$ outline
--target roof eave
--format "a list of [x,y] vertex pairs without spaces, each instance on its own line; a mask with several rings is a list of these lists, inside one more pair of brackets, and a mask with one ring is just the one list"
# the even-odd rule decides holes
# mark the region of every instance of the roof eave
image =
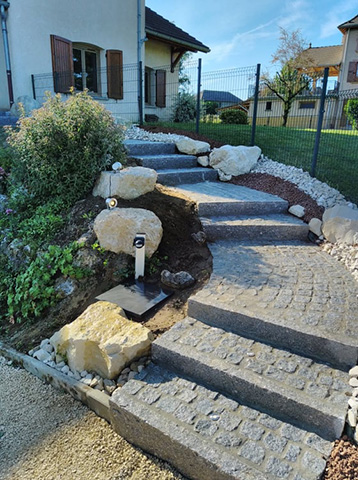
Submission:
[[210,52],[210,48],[205,46],[200,46],[196,44],[188,42],[183,41],[174,37],[160,33],[157,32],[148,28],[146,28],[146,33],[148,37],[151,37],[157,39],[164,40],[170,43],[177,45],[186,47],[189,51],[191,51],[195,52],[200,51],[204,53],[206,53]]

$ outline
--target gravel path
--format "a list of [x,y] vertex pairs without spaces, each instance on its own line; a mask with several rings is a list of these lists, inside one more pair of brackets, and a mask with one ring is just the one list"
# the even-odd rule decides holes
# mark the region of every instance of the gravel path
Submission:
[[167,464],[136,449],[114,432],[105,420],[101,419],[81,404],[68,395],[60,392],[45,384],[24,370],[8,366],[4,358],[0,358],[0,480],[145,480],[164,480],[185,479]]

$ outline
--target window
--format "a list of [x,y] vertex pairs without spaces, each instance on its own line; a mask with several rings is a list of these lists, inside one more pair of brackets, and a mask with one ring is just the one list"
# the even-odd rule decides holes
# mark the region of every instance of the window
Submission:
[[[73,45],[71,41],[51,34],[51,48],[54,83],[54,89],[56,93],[68,93],[71,87],[81,90],[87,89],[91,92],[100,93],[99,65],[100,49],[93,46],[79,43]],[[106,50],[107,70],[107,92],[108,98],[119,99],[123,99],[123,52],[119,50]]]
[[74,82],[75,89],[82,91],[87,88],[91,92],[98,93],[98,80],[97,75],[99,63],[99,53],[96,49],[89,47],[78,45],[73,45],[72,54],[73,52],[73,60]]
[[272,109],[272,101],[268,101],[266,102],[266,106],[265,110],[267,111],[271,111]]
[[146,66],[145,71],[145,87],[144,91],[145,95],[145,103],[148,105],[154,105],[154,103],[157,107],[164,108],[166,105],[166,70],[155,70]]
[[299,109],[314,109],[315,107],[315,101],[300,101],[299,104]]
[[351,61],[353,62],[349,62],[347,81],[348,82],[353,83],[358,82],[358,61]]

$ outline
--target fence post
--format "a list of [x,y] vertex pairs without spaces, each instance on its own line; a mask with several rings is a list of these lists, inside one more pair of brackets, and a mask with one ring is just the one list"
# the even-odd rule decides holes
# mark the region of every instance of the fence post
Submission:
[[261,64],[257,64],[256,75],[255,93],[254,100],[253,116],[252,120],[251,139],[250,145],[253,146],[255,145],[256,119],[257,117],[258,99],[259,94],[260,76],[260,72]]
[[199,133],[200,111],[200,105],[201,101],[200,98],[201,80],[201,76],[202,60],[200,57],[198,60],[198,78],[197,97],[196,117],[196,133]]
[[319,150],[320,140],[324,114],[325,110],[324,111],[325,103],[327,86],[329,70],[328,66],[324,70],[323,84],[322,89],[320,101],[319,114],[315,139],[312,161],[311,166],[311,176],[314,177],[316,169],[317,161]]
[[139,117],[139,124],[143,126],[143,76],[142,61],[139,62],[138,79],[138,97]]
[[34,74],[31,74],[32,92],[33,90],[33,99],[37,100],[36,99],[36,95],[35,80]]

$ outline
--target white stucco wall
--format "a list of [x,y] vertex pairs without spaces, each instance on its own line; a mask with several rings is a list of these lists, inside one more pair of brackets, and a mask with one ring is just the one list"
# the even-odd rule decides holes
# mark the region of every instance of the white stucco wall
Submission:
[[340,90],[347,90],[358,89],[358,82],[347,82],[348,70],[349,66],[349,62],[354,61],[358,61],[358,29],[349,29],[345,35],[344,44],[343,63],[342,61],[343,67],[341,70],[339,79],[340,83]]
[[7,82],[6,69],[4,51],[3,40],[1,36],[0,37],[0,111],[3,110],[8,110],[9,108],[9,100]]
[[[43,84],[47,83],[48,88],[53,85],[51,76],[52,66],[50,38],[51,34],[63,37],[75,43],[79,42],[94,45],[100,49],[100,67],[104,68],[106,64],[105,53],[106,49],[117,49],[123,51],[123,65],[137,64],[137,0],[107,0],[100,2],[93,0],[63,0],[59,1],[51,0],[17,0],[11,2],[7,21],[13,77],[14,99],[22,95],[32,96],[31,74],[49,74],[48,78],[43,78]],[[141,0],[142,10],[142,36],[144,36],[144,10],[145,0]],[[133,97],[137,99],[137,92],[133,91]],[[0,73],[3,70],[0,62]],[[2,99],[2,87],[0,93]]]
[[160,120],[170,120],[172,115],[172,107],[178,93],[178,68],[175,69],[174,73],[171,73],[170,69],[171,61],[171,49],[170,45],[150,38],[145,44],[145,66],[151,68],[155,71],[157,69],[162,69],[166,71],[166,108],[156,108],[155,105],[145,105],[145,114],[154,114],[158,116]]

